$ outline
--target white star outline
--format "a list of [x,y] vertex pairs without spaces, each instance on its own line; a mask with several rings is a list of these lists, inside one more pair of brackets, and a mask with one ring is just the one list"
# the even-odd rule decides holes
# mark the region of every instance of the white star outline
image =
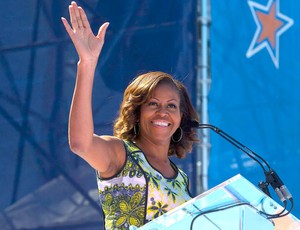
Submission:
[[[253,17],[257,26],[257,28],[253,38],[246,54],[246,57],[249,58],[251,57],[261,50],[265,47],[267,50],[274,64],[277,69],[279,68],[279,37],[294,24],[294,20],[290,18],[285,15],[280,13],[279,8],[280,10],[280,1],[278,0],[269,0],[268,4],[265,6],[262,5],[252,1],[248,1],[249,6]],[[270,44],[266,39],[259,44],[255,48],[256,42],[262,30],[262,27],[257,16],[255,12],[255,8],[260,10],[264,12],[269,12],[273,2],[275,2],[276,6],[276,18],[278,18],[281,20],[285,21],[285,25],[281,27],[277,32],[276,30],[275,41],[275,54]]]

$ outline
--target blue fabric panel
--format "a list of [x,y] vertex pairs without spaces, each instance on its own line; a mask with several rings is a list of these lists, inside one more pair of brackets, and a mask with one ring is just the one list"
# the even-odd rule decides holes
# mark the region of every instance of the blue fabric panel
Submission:
[[[57,164],[61,166],[67,173],[86,163],[69,150],[67,134],[68,115],[74,87],[78,56],[61,22],[61,16],[68,18],[68,6],[71,1],[14,1],[4,0],[3,5],[0,10],[2,16],[0,20],[3,27],[0,37],[0,134],[1,187],[0,210],[4,209],[14,202],[37,189],[44,184],[60,175]],[[93,29],[96,34],[99,26],[106,21],[110,22],[104,48],[100,58],[95,80],[93,95],[93,106],[95,122],[95,130],[97,134],[112,134],[112,126],[121,102],[123,91],[129,82],[137,75],[142,72],[158,70],[170,73],[185,83],[193,98],[194,92],[197,54],[196,17],[196,2],[191,0],[143,1],[78,0],[77,3],[84,8],[91,23]],[[193,170],[192,159],[195,155],[190,155],[186,160],[177,163],[192,176]],[[54,159],[55,165],[48,159]],[[62,196],[68,194],[57,194]]]
[[[296,206],[293,213],[299,217],[300,211],[297,200],[300,196],[300,189],[299,182],[300,149],[299,145],[300,133],[299,127],[300,123],[299,88],[300,81],[299,76],[300,70],[298,60],[300,49],[298,38],[300,32],[298,8],[299,10],[300,2],[295,0],[291,1],[261,1],[257,0],[249,1],[234,0],[230,2],[211,0],[211,14],[212,18],[211,31],[211,71],[212,83],[209,98],[209,112],[210,122],[238,140],[263,157],[280,176],[295,198]],[[265,180],[263,172],[258,164],[217,135],[211,132],[211,141],[212,145],[210,158],[209,175],[209,183],[211,187],[239,173],[256,185],[261,180]],[[273,198],[277,199],[274,194]]]

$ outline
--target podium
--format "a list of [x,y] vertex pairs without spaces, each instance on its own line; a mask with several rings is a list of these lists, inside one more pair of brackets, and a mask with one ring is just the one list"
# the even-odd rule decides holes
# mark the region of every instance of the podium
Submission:
[[269,214],[278,214],[283,208],[271,198],[262,192],[256,187],[242,176],[239,174],[211,189],[203,193],[183,204],[139,228],[131,226],[129,230],[183,230],[187,229],[232,230],[267,230],[271,229],[280,230],[278,229],[293,230],[300,229],[300,222],[296,217],[291,214],[281,218],[275,219],[267,219],[265,215],[261,214],[259,210]]

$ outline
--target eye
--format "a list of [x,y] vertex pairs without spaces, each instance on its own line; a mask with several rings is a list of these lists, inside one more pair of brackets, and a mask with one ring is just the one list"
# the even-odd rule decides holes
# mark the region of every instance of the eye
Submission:
[[156,106],[158,105],[157,102],[151,101],[149,103],[148,101],[148,106],[153,106],[151,107]]
[[177,109],[177,105],[176,104],[170,103],[169,105],[168,103],[168,108],[175,109]]

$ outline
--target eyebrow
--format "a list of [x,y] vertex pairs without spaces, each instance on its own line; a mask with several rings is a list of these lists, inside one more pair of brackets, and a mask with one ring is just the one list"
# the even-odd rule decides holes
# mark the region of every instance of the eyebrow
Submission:
[[[177,98],[173,98],[171,100],[170,98],[167,102],[175,101],[178,102],[181,101],[176,99]],[[154,99],[158,101],[161,101],[159,99],[154,97],[150,97],[149,99]]]

